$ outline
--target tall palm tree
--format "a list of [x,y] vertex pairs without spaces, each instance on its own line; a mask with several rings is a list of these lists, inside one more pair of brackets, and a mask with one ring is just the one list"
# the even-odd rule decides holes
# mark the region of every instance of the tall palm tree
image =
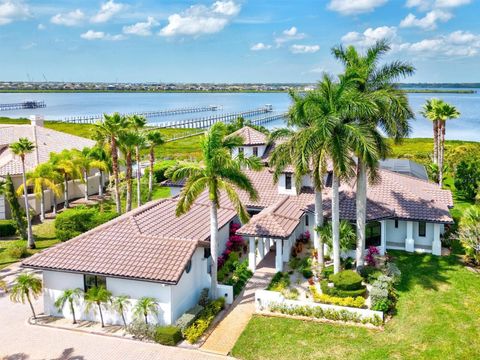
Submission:
[[[27,186],[33,185],[33,189],[35,196],[40,197],[40,218],[42,222],[45,220],[45,197],[44,191],[49,188],[55,196],[53,197],[60,196],[61,192],[59,185],[61,182],[61,176],[55,170],[52,164],[47,162],[39,165],[31,172],[27,173],[26,179],[27,178],[26,182]],[[23,183],[17,190],[17,195],[21,195],[24,191]]]
[[138,299],[135,305],[133,310],[134,316],[135,316],[140,319],[142,316],[145,321],[145,324],[149,325],[148,324],[148,315],[157,315],[159,311],[158,308],[158,304],[157,300],[151,297],[143,297],[139,299]]
[[202,142],[203,163],[180,162],[167,170],[166,176],[175,182],[186,179],[186,183],[179,196],[176,211],[177,216],[187,213],[195,201],[204,191],[208,191],[210,203],[210,243],[212,260],[211,265],[211,296],[215,299],[217,290],[218,222],[217,209],[219,208],[221,192],[223,190],[231,201],[242,222],[248,221],[249,216],[238,195],[238,189],[246,191],[250,198],[255,201],[258,197],[257,191],[242,170],[240,162],[236,159],[232,158],[231,149],[242,144],[244,140],[237,136],[226,136],[226,126],[222,123],[216,123],[210,128]]
[[73,160],[73,155],[71,151],[65,149],[59,153],[51,153],[49,161],[53,166],[55,171],[61,174],[64,183],[63,187],[64,195],[64,207],[65,209],[69,207],[69,186],[68,182],[81,176],[79,172],[76,164]]
[[115,113],[111,115],[104,114],[104,119],[96,124],[96,139],[102,139],[110,143],[110,147],[112,158],[112,167],[114,178],[114,189],[115,195],[116,211],[120,214],[122,210],[121,207],[121,203],[119,187],[119,173],[118,150],[117,142],[120,135],[128,126],[126,118],[118,113]]
[[99,170],[100,177],[99,180],[99,186],[98,193],[99,191],[99,196],[103,198],[104,194],[104,173],[110,172],[112,167],[111,160],[110,156],[105,149],[104,146],[96,145],[90,150],[89,156],[91,160],[91,164],[92,168],[95,168]]
[[84,186],[84,197],[85,201],[88,201],[88,187],[89,175],[92,168],[92,164],[93,160],[90,155],[92,149],[86,147],[81,150],[73,149],[72,152],[74,162],[77,166],[82,175]]
[[125,164],[126,168],[125,175],[125,180],[127,188],[126,197],[126,212],[129,212],[132,208],[132,164],[133,166],[132,157],[134,152],[137,145],[143,141],[142,136],[135,132],[131,131],[125,131],[120,134],[118,141],[118,145],[125,158]]
[[[354,79],[358,91],[368,95],[375,103],[379,111],[366,117],[358,117],[357,122],[382,129],[386,135],[398,141],[407,136],[410,131],[409,121],[414,115],[408,103],[408,98],[405,92],[398,88],[397,81],[413,74],[415,70],[413,66],[406,62],[396,61],[379,66],[381,58],[391,49],[387,41],[382,40],[369,47],[363,55],[353,46],[344,47],[340,46],[332,48],[333,56],[341,61],[345,67],[345,74],[343,75]],[[362,147],[354,150],[357,157],[356,202],[357,236],[357,244],[356,259],[357,267],[363,266],[364,262],[366,235],[367,176],[367,169],[370,173],[370,179],[374,180],[379,164],[378,160],[386,157],[389,148],[383,136],[378,132],[374,132],[372,138],[376,145],[379,156],[372,156]]]
[[[460,113],[455,106],[449,104],[439,99],[429,99],[425,104],[422,111],[422,115],[430,120],[434,123],[434,161],[438,166],[438,182],[441,187],[443,184],[444,153],[445,146],[446,120],[455,119],[459,117]],[[435,138],[435,127],[437,128],[436,139]],[[436,159],[435,156],[435,147],[437,148],[436,155]]]
[[[135,168],[137,169],[136,174],[137,184],[136,188],[137,192],[137,207],[141,206],[141,180],[140,157],[140,151],[143,146],[145,146],[146,141],[144,137],[140,136],[139,141],[135,146],[135,155],[137,167]],[[137,134],[141,136],[140,131],[147,124],[147,120],[144,116],[134,115],[128,118],[128,120],[131,128],[134,129]]]
[[111,299],[111,303],[114,310],[118,312],[120,314],[125,328],[127,327],[127,325],[125,317],[125,312],[130,305],[131,304],[129,296],[125,295],[120,295],[122,296],[118,296]]
[[152,200],[153,184],[153,175],[155,159],[155,147],[159,146],[165,143],[165,142],[160,131],[157,130],[148,132],[146,137],[148,142],[149,154],[149,176],[148,197],[148,201]]
[[106,305],[110,300],[112,295],[110,291],[109,291],[103,286],[98,287],[92,287],[84,294],[84,298],[86,306],[86,310],[88,311],[96,306],[100,314],[101,326],[104,327],[104,322],[102,310],[102,306],[106,306]]
[[82,289],[78,288],[74,288],[76,289],[68,289],[64,290],[61,296],[56,300],[54,305],[59,311],[63,311],[64,306],[68,302],[73,319],[73,324],[77,324],[75,313],[75,308],[74,310],[75,305],[78,305],[78,302],[81,297],[83,293]]
[[28,302],[32,312],[34,320],[36,318],[36,314],[32,302],[32,298],[37,299],[42,292],[42,282],[40,278],[31,273],[22,273],[16,277],[15,281],[10,291],[10,300],[14,302],[19,302],[23,303]]
[[28,246],[31,250],[35,248],[35,243],[33,238],[31,218],[29,209],[27,188],[26,179],[25,159],[26,155],[34,151],[35,145],[27,138],[20,138],[17,142],[10,144],[10,149],[12,153],[20,157],[22,165],[22,178],[25,208],[26,217],[27,221],[27,232]]

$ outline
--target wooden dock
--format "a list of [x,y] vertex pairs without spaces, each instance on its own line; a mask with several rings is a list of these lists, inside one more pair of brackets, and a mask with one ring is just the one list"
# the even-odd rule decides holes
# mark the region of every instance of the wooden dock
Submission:
[[0,111],[18,110],[23,109],[28,109],[45,108],[46,106],[45,102],[43,101],[23,101],[25,102],[16,103],[4,104],[0,104]]

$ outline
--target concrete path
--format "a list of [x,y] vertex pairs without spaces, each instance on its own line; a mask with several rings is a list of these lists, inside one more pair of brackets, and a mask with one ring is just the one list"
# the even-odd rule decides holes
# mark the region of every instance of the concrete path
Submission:
[[[192,359],[197,360],[227,359],[225,357],[194,350],[171,347],[125,339],[76,332],[72,331],[38,326],[28,324],[27,320],[31,315],[28,305],[12,303],[0,289],[0,359],[19,360],[53,359],[60,360],[82,360],[87,359],[96,360],[115,359],[128,360],[188,360]],[[11,271],[4,268],[0,276],[8,274],[7,281],[13,280],[14,276],[21,270],[16,264]],[[42,299],[34,302],[35,310],[42,312],[43,306]]]
[[247,283],[243,293],[239,295],[232,305],[230,310],[222,321],[221,320],[202,346],[201,350],[223,355],[229,354],[241,334],[247,325],[252,316],[255,311],[255,291],[259,289],[264,289],[270,282],[275,272],[275,251],[270,251],[264,259],[259,264],[256,271],[252,277]]

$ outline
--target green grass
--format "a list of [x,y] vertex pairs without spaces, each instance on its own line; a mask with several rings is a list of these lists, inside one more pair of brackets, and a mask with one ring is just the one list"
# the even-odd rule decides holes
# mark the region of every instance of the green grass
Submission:
[[467,270],[454,255],[448,257],[394,252],[403,276],[399,288],[398,314],[386,324],[384,331],[349,326],[310,322],[289,319],[254,316],[233,349],[233,355],[241,359],[273,359],[277,360],[290,359],[452,359],[477,359],[480,349],[480,276]]

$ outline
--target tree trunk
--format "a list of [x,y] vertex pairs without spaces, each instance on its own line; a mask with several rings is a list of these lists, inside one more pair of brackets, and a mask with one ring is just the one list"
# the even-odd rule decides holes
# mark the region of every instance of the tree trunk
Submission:
[[152,146],[150,149],[150,160],[149,158],[150,164],[149,178],[148,197],[148,201],[151,201],[152,197],[153,187],[153,172],[155,159],[154,150]]
[[433,123],[433,129],[434,147],[433,160],[435,164],[438,164],[438,120],[434,120]]
[[118,159],[118,155],[115,137],[112,137],[111,142],[112,160],[112,164],[114,176],[114,188],[115,196],[116,210],[118,214],[121,214],[122,209],[121,208],[121,204],[119,188],[119,174]]
[[45,202],[44,189],[42,185],[41,190],[40,207],[40,219],[42,223],[45,221]]
[[210,294],[212,299],[216,299],[217,289],[217,265],[218,257],[217,252],[218,252],[217,248],[218,244],[217,245],[218,239],[218,225],[217,210],[215,202],[211,200],[210,209],[210,239],[211,255],[212,259],[211,264],[211,289]]
[[101,305],[100,303],[97,303],[98,307],[101,320],[101,324],[102,328],[104,327],[103,312],[102,314]]
[[53,215],[56,216],[57,214],[57,198],[55,194],[53,196]]
[[74,308],[73,301],[69,301],[70,305],[70,307],[72,314],[73,320],[73,324],[76,324],[77,322],[76,320]]
[[317,251],[317,258],[320,268],[323,269],[325,261],[324,260],[324,242],[321,236],[319,229],[323,227],[324,223],[323,209],[322,190],[315,190],[315,221],[314,244],[315,248]]
[[145,312],[144,314],[145,322],[148,326],[148,314]]
[[438,171],[439,175],[439,182],[438,182],[441,188],[443,184],[443,170],[444,160],[445,140],[446,126],[445,121],[441,121],[441,136],[439,152],[439,159],[440,159],[439,163],[439,167]]
[[34,320],[35,318],[36,320],[36,314],[32,303],[30,297],[29,293],[27,293],[26,296],[32,312]]
[[360,159],[358,159],[357,172],[356,197],[356,213],[357,235],[356,262],[357,270],[364,265],[364,259],[366,240],[366,223],[367,189],[367,180],[366,167],[364,162]]
[[124,313],[122,309],[121,314],[122,320],[124,324],[125,329],[127,326],[126,320],[124,314]]
[[339,221],[340,223],[339,214],[339,180],[334,171],[333,173],[332,182],[332,241],[333,255],[334,269],[334,273],[338,273],[340,270],[340,246]]
[[136,173],[137,185],[136,189],[137,191],[137,207],[140,207],[141,205],[141,179],[140,160],[140,150],[138,144],[136,147],[136,157],[137,169]]
[[103,198],[103,181],[104,183],[103,176],[103,171],[101,170],[99,170],[99,187],[98,189],[99,193],[99,197]]
[[84,172],[84,179],[85,183],[84,190],[84,197],[85,201],[88,201],[88,173],[86,169]]
[[28,199],[28,194],[26,180],[26,175],[24,158],[22,158],[22,177],[24,192],[25,211],[26,215],[27,223],[27,245],[29,249],[35,249],[35,243],[33,237],[31,219],[29,208]]
[[66,210],[69,206],[68,189],[68,176],[66,173],[64,176],[65,187],[64,185],[64,207]]
[[127,152],[126,155],[126,176],[125,178],[127,186],[126,201],[126,212],[127,212],[131,211],[132,207],[132,165],[131,152]]

